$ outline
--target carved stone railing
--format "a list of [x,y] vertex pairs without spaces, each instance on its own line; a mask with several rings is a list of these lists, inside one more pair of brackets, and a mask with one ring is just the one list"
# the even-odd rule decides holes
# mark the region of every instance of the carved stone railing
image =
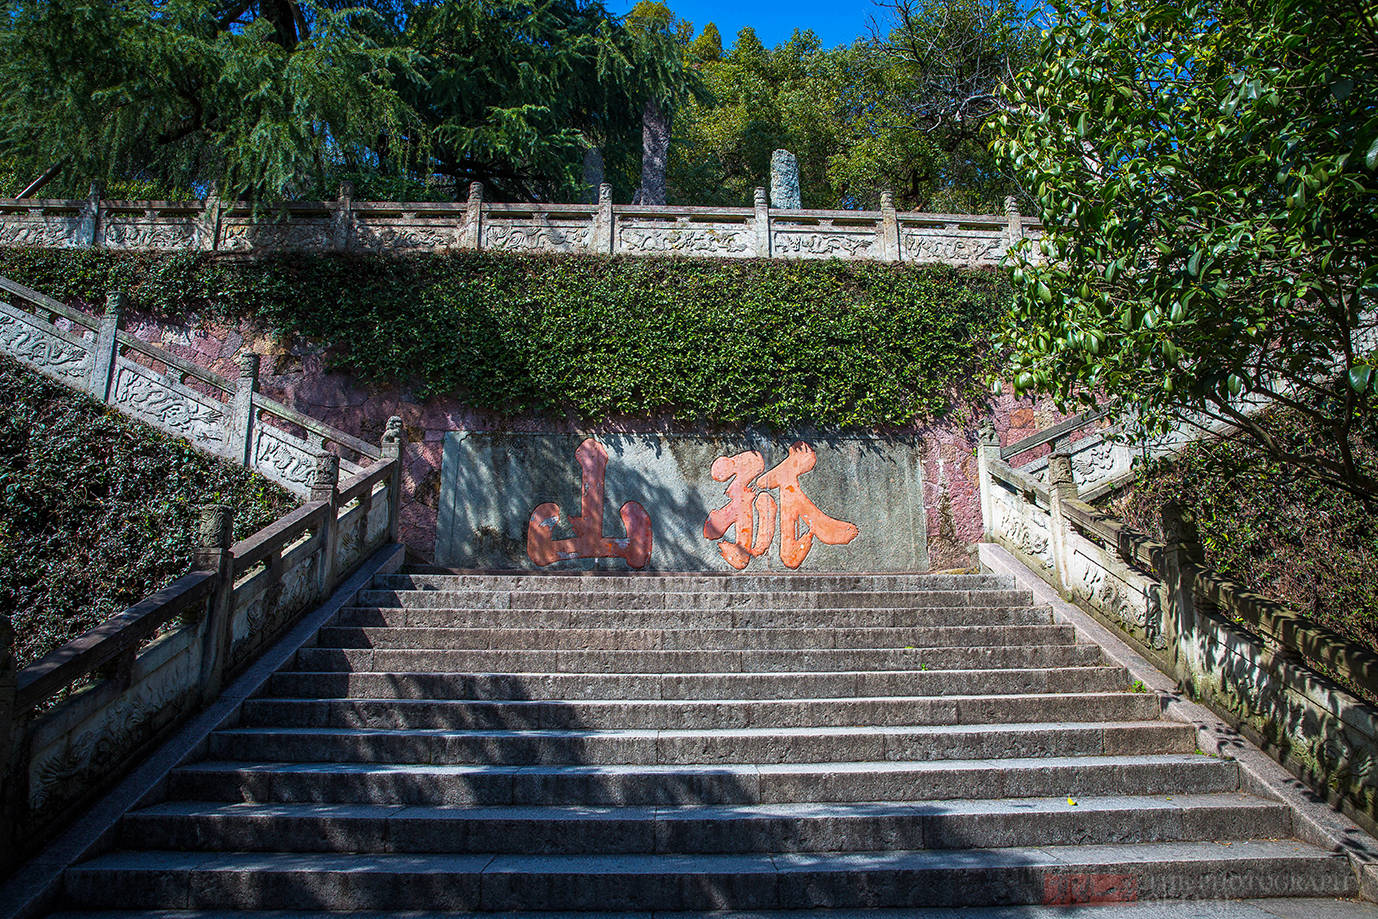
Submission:
[[754,208],[673,207],[612,204],[610,186],[602,185],[597,204],[505,204],[484,202],[480,183],[473,183],[467,203],[357,202],[346,184],[335,201],[289,203],[270,215],[257,214],[250,204],[210,199],[185,203],[154,201],[106,201],[94,192],[86,201],[0,199],[0,246],[91,247],[116,250],[193,251],[247,254],[293,251],[390,252],[395,253],[458,250],[700,256],[722,258],[839,259],[946,264],[972,267],[997,265],[1013,241],[1042,234],[1037,221],[1020,217],[1011,198],[1005,215],[955,215],[896,212],[890,195],[883,195],[880,211],[797,210],[768,207],[764,189],[756,189]]
[[125,413],[187,440],[207,452],[255,470],[300,497],[308,496],[317,456],[324,450],[339,455],[343,475],[354,476],[379,458],[379,448],[274,401],[258,391],[259,356],[250,354],[241,357],[239,378],[232,381],[120,330],[122,296],[112,295],[103,317],[94,317],[5,278],[0,278],[0,351]]
[[1165,544],[1134,531],[1085,501],[1073,477],[1073,456],[1057,451],[1045,461],[1048,483],[1005,462],[998,440],[988,432],[979,448],[978,474],[986,540],[1000,544],[1064,596],[1125,636],[1140,652],[1313,787],[1372,831],[1378,827],[1378,709],[1364,700],[1378,699],[1378,654],[1316,621],[1249,591],[1206,566],[1194,526],[1172,505],[1164,511]]
[[167,587],[16,673],[11,633],[0,617],[0,869],[15,861],[92,800],[187,717],[216,697],[223,685],[333,592],[334,588],[377,551],[397,540],[402,450],[400,418],[390,420],[378,459],[340,483],[338,456],[321,452],[313,465],[308,502],[243,542],[231,545],[232,509],[217,505],[202,509],[193,570]]

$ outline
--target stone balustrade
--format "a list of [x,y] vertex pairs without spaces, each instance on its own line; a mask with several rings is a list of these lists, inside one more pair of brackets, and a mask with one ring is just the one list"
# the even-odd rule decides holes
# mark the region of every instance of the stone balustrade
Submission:
[[335,201],[288,203],[275,212],[257,214],[249,203],[208,200],[185,202],[103,200],[96,192],[85,200],[0,199],[0,246],[95,248],[123,251],[200,251],[233,254],[260,254],[289,251],[417,253],[459,250],[730,258],[840,259],[982,267],[996,266],[1014,240],[1042,235],[1038,221],[1019,216],[1011,198],[1004,215],[961,215],[896,212],[891,196],[884,194],[880,211],[808,210],[769,207],[764,189],[757,189],[753,208],[684,207],[613,205],[610,186],[602,184],[597,204],[493,203],[484,201],[481,184],[473,183],[467,203],[357,202],[346,184]]
[[[1378,698],[1378,654],[1293,610],[1251,592],[1208,567],[1192,522],[1171,506],[1164,512],[1165,543],[1136,532],[1085,501],[1071,454],[1060,449],[1042,460],[1038,469],[1015,469],[1003,457],[1032,448],[1024,441],[1002,449],[993,431],[986,431],[978,450],[978,476],[986,540],[1002,545],[1053,588],[1126,638],[1136,649],[1312,787],[1371,831],[1378,829],[1378,710],[1360,697]],[[1093,478],[1084,481],[1091,491],[1099,487]]]

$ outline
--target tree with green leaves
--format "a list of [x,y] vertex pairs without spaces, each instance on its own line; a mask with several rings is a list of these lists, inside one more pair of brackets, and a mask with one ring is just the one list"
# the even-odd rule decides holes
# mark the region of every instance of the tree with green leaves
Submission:
[[[1046,235],[1020,245],[1011,260],[1018,293],[1002,343],[1010,351],[1015,390],[1052,395],[1062,405],[1100,401],[1149,433],[1180,419],[1217,422],[1249,436],[1279,462],[1368,500],[1378,499],[1378,477],[1362,444],[1378,438],[1378,317],[1373,299],[1378,272],[1378,8],[1369,0],[1323,5],[1310,0],[1197,0],[1132,4],[1122,0],[1058,0],[1035,59],[1006,89],[1008,109],[994,119],[994,148],[1035,195]],[[1302,444],[1280,435],[1270,413],[1248,410],[1260,405],[1286,408],[1332,434],[1327,442]]]
[[319,177],[329,158],[367,149],[379,135],[401,136],[410,129],[410,113],[394,87],[398,74],[412,74],[414,55],[376,39],[386,31],[377,12],[305,0],[127,0],[9,0],[0,21],[0,147],[14,176],[63,175],[69,195],[93,179],[134,188],[185,189],[217,182],[223,190],[265,196],[288,194]]

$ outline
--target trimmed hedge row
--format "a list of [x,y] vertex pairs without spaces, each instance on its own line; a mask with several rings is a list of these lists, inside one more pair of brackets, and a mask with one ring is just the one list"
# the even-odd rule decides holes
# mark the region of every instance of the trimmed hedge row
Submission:
[[236,509],[235,539],[244,538],[286,513],[296,504],[294,498],[261,476],[201,454],[188,444],[161,434],[4,357],[0,357],[0,610],[11,617],[21,667],[170,583],[190,569],[196,505],[225,502]]
[[417,398],[456,394],[474,407],[507,414],[590,419],[666,415],[698,424],[888,428],[934,419],[956,404],[980,402],[991,361],[990,334],[1009,301],[1007,283],[999,272],[832,261],[796,262],[538,256],[468,253],[392,257],[322,254],[236,260],[205,255],[157,256],[75,250],[6,250],[0,253],[0,272],[62,299],[102,303],[107,290],[124,289],[137,307],[172,316],[254,317],[273,330],[328,347],[332,366],[368,382],[407,384]]

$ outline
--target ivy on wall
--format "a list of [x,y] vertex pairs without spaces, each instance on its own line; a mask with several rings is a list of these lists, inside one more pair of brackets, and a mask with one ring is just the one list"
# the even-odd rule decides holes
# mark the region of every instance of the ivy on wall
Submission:
[[157,432],[4,357],[0,357],[0,614],[10,615],[16,634],[16,653],[23,666],[163,587],[189,570],[197,505],[222,502],[235,508],[235,539],[244,538],[286,513],[297,503],[293,497],[259,475],[200,453],[188,444]]
[[594,419],[668,414],[685,421],[726,425],[892,427],[930,420],[956,404],[980,401],[990,360],[989,335],[1010,298],[999,272],[838,261],[802,262],[540,256],[470,253],[398,257],[322,254],[239,259],[196,254],[161,256],[81,250],[10,250],[0,251],[0,273],[64,300],[100,304],[108,290],[126,290],[133,306],[170,316],[253,317],[272,329],[328,347],[332,366],[370,382],[408,385],[418,399],[455,394],[476,408],[511,414]]

